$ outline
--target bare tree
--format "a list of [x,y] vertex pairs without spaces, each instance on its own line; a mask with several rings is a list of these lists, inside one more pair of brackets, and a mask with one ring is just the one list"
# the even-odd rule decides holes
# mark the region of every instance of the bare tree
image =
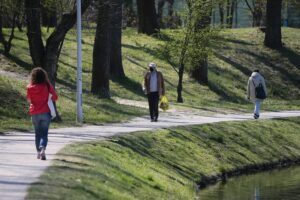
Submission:
[[253,27],[257,27],[261,26],[262,21],[263,17],[263,14],[265,10],[266,5],[266,1],[264,0],[254,0],[248,1],[250,0],[245,0],[246,4],[248,7],[252,15],[252,25]]
[[[168,3],[168,19],[169,21],[173,19],[172,18],[174,13],[173,7],[174,3],[174,0],[159,0],[157,4],[158,12],[157,17],[158,15],[159,26],[162,27],[164,26],[163,17],[163,9],[166,3]],[[166,27],[168,27],[167,25]]]
[[[27,33],[29,44],[30,53],[34,66],[40,66],[46,70],[48,74],[50,82],[55,86],[58,59],[60,51],[59,51],[67,33],[76,23],[77,10],[76,12],[76,5],[77,4],[73,3],[73,8],[68,12],[63,14],[59,23],[51,34],[46,40],[46,44],[44,45],[42,37],[41,24],[40,20],[41,18],[41,0],[25,0],[25,4],[27,20]],[[90,0],[82,0],[82,14],[86,10],[90,3]]]
[[[2,44],[4,48],[4,55],[9,56],[9,53],[11,49],[12,43],[13,38],[14,40],[14,34],[17,21],[18,17],[21,15],[21,11],[20,7],[22,7],[22,2],[19,2],[19,4],[17,4],[17,1],[11,0],[0,0],[0,41]],[[8,39],[5,38],[3,31],[3,19],[5,16],[5,21],[11,29]]]

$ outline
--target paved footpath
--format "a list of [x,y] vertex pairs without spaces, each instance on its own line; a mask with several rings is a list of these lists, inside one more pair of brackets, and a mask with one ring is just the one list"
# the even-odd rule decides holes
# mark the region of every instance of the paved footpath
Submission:
[[[78,142],[87,141],[95,139],[103,139],[115,135],[144,130],[148,130],[178,126],[212,123],[226,121],[252,120],[252,114],[227,114],[217,114],[210,116],[203,116],[203,114],[195,112],[181,111],[170,111],[172,112],[162,113],[157,123],[152,123],[145,117],[135,118],[126,123],[110,124],[99,126],[90,126],[67,128],[51,129],[49,133],[49,145],[47,151],[47,161],[41,161],[36,159],[36,154],[34,146],[34,137],[33,133],[29,133],[11,132],[3,136],[0,136],[0,200],[17,200],[25,198],[26,192],[30,185],[38,180],[38,178],[51,163],[58,151],[65,146],[73,142]],[[262,119],[281,118],[300,116],[300,111],[282,111],[280,112],[267,112],[261,114]]]

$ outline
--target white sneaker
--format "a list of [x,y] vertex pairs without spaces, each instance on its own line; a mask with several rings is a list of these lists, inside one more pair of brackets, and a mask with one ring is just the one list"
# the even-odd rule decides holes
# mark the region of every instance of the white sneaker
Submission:
[[40,152],[41,158],[41,160],[46,160],[45,148],[43,146],[41,149],[41,154]]

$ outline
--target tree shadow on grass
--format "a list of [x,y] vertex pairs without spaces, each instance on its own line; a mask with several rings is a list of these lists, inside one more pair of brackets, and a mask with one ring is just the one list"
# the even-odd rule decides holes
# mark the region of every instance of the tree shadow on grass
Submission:
[[230,58],[228,58],[219,53],[215,53],[215,56],[219,59],[231,65],[235,68],[242,72],[244,75],[249,76],[251,75],[252,71],[243,65],[237,62]]
[[[283,80],[287,80],[295,86],[295,87],[300,88],[300,75],[295,74],[290,72],[286,67],[279,63],[277,64],[275,64],[269,60],[273,59],[272,58],[268,56],[259,55],[256,53],[243,49],[238,50],[243,53],[247,54],[258,60],[262,63],[269,67],[273,70],[278,71],[282,77]],[[288,59],[292,59],[293,61],[296,65],[293,66],[299,65],[298,64],[294,62],[299,62],[299,58],[297,58],[298,54],[294,53],[293,54],[293,55],[288,57]],[[282,55],[286,55],[290,52],[292,51],[285,49],[282,54]]]
[[139,63],[136,58],[132,58],[128,56],[127,55],[126,59],[133,64],[140,67],[145,70],[147,70],[149,69],[145,66]]
[[122,47],[131,49],[136,50],[142,51],[152,56],[160,59],[164,59],[161,53],[157,50],[156,49],[152,49],[146,46],[147,45],[142,45],[138,43],[137,42],[136,46],[129,44],[122,44]]
[[[16,35],[15,34],[14,39],[18,40],[25,41],[27,42],[27,40],[28,42],[27,37],[20,37]],[[25,38],[26,38],[26,39],[25,40]]]
[[234,103],[240,103],[244,104],[248,103],[245,99],[239,96],[238,96],[234,93],[224,86],[220,84],[218,84],[213,81],[209,80],[208,85],[209,89],[218,95],[221,99],[222,100],[228,101]]
[[288,59],[296,68],[300,69],[300,54],[296,52],[289,48],[285,47],[283,47],[280,51],[280,52],[283,58],[284,57],[288,58]]
[[254,46],[255,44],[242,40],[237,39],[233,38],[227,38],[220,36],[222,37],[218,37],[217,39],[223,42],[228,42],[237,44],[245,46],[244,45],[250,46]]
[[5,114],[5,117],[7,117],[15,119],[21,119],[28,116],[27,111],[28,106],[27,99],[18,91],[13,89],[13,87],[9,84],[4,84],[6,85],[1,85],[5,87],[0,87],[0,96],[6,98],[0,98],[0,104],[3,109],[3,113],[1,111],[1,115],[4,114]]
[[[76,87],[76,83],[69,82],[69,81],[57,78],[56,81],[56,83],[60,84],[68,88],[73,90],[74,91],[75,91],[77,86]],[[85,93],[89,93],[91,92],[85,89],[83,89],[81,90]]]
[[[31,71],[33,67],[34,66],[28,63],[16,56],[11,54],[10,54],[7,56],[5,57],[8,58],[10,60],[14,62],[21,67],[28,71]],[[2,54],[4,53],[1,49],[0,52]]]
[[[65,62],[66,61],[62,61],[61,58],[58,62],[66,66],[67,67],[68,67],[76,71],[77,70],[77,66],[75,66]],[[92,73],[92,71],[91,70],[87,70],[83,68],[82,67],[82,72],[85,73]]]
[[[137,95],[140,96],[144,97],[146,95],[143,92],[142,87],[142,83],[140,83],[128,77],[123,77],[125,78],[117,79],[113,79],[112,81],[121,85],[127,90],[128,90]],[[117,93],[116,95],[118,95]]]

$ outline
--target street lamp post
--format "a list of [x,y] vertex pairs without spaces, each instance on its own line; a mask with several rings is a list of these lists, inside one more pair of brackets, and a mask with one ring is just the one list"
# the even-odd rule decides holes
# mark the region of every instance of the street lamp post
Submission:
[[77,105],[77,122],[82,124],[83,120],[82,101],[82,54],[81,35],[81,0],[78,0],[76,1],[77,5],[77,91],[76,95]]

